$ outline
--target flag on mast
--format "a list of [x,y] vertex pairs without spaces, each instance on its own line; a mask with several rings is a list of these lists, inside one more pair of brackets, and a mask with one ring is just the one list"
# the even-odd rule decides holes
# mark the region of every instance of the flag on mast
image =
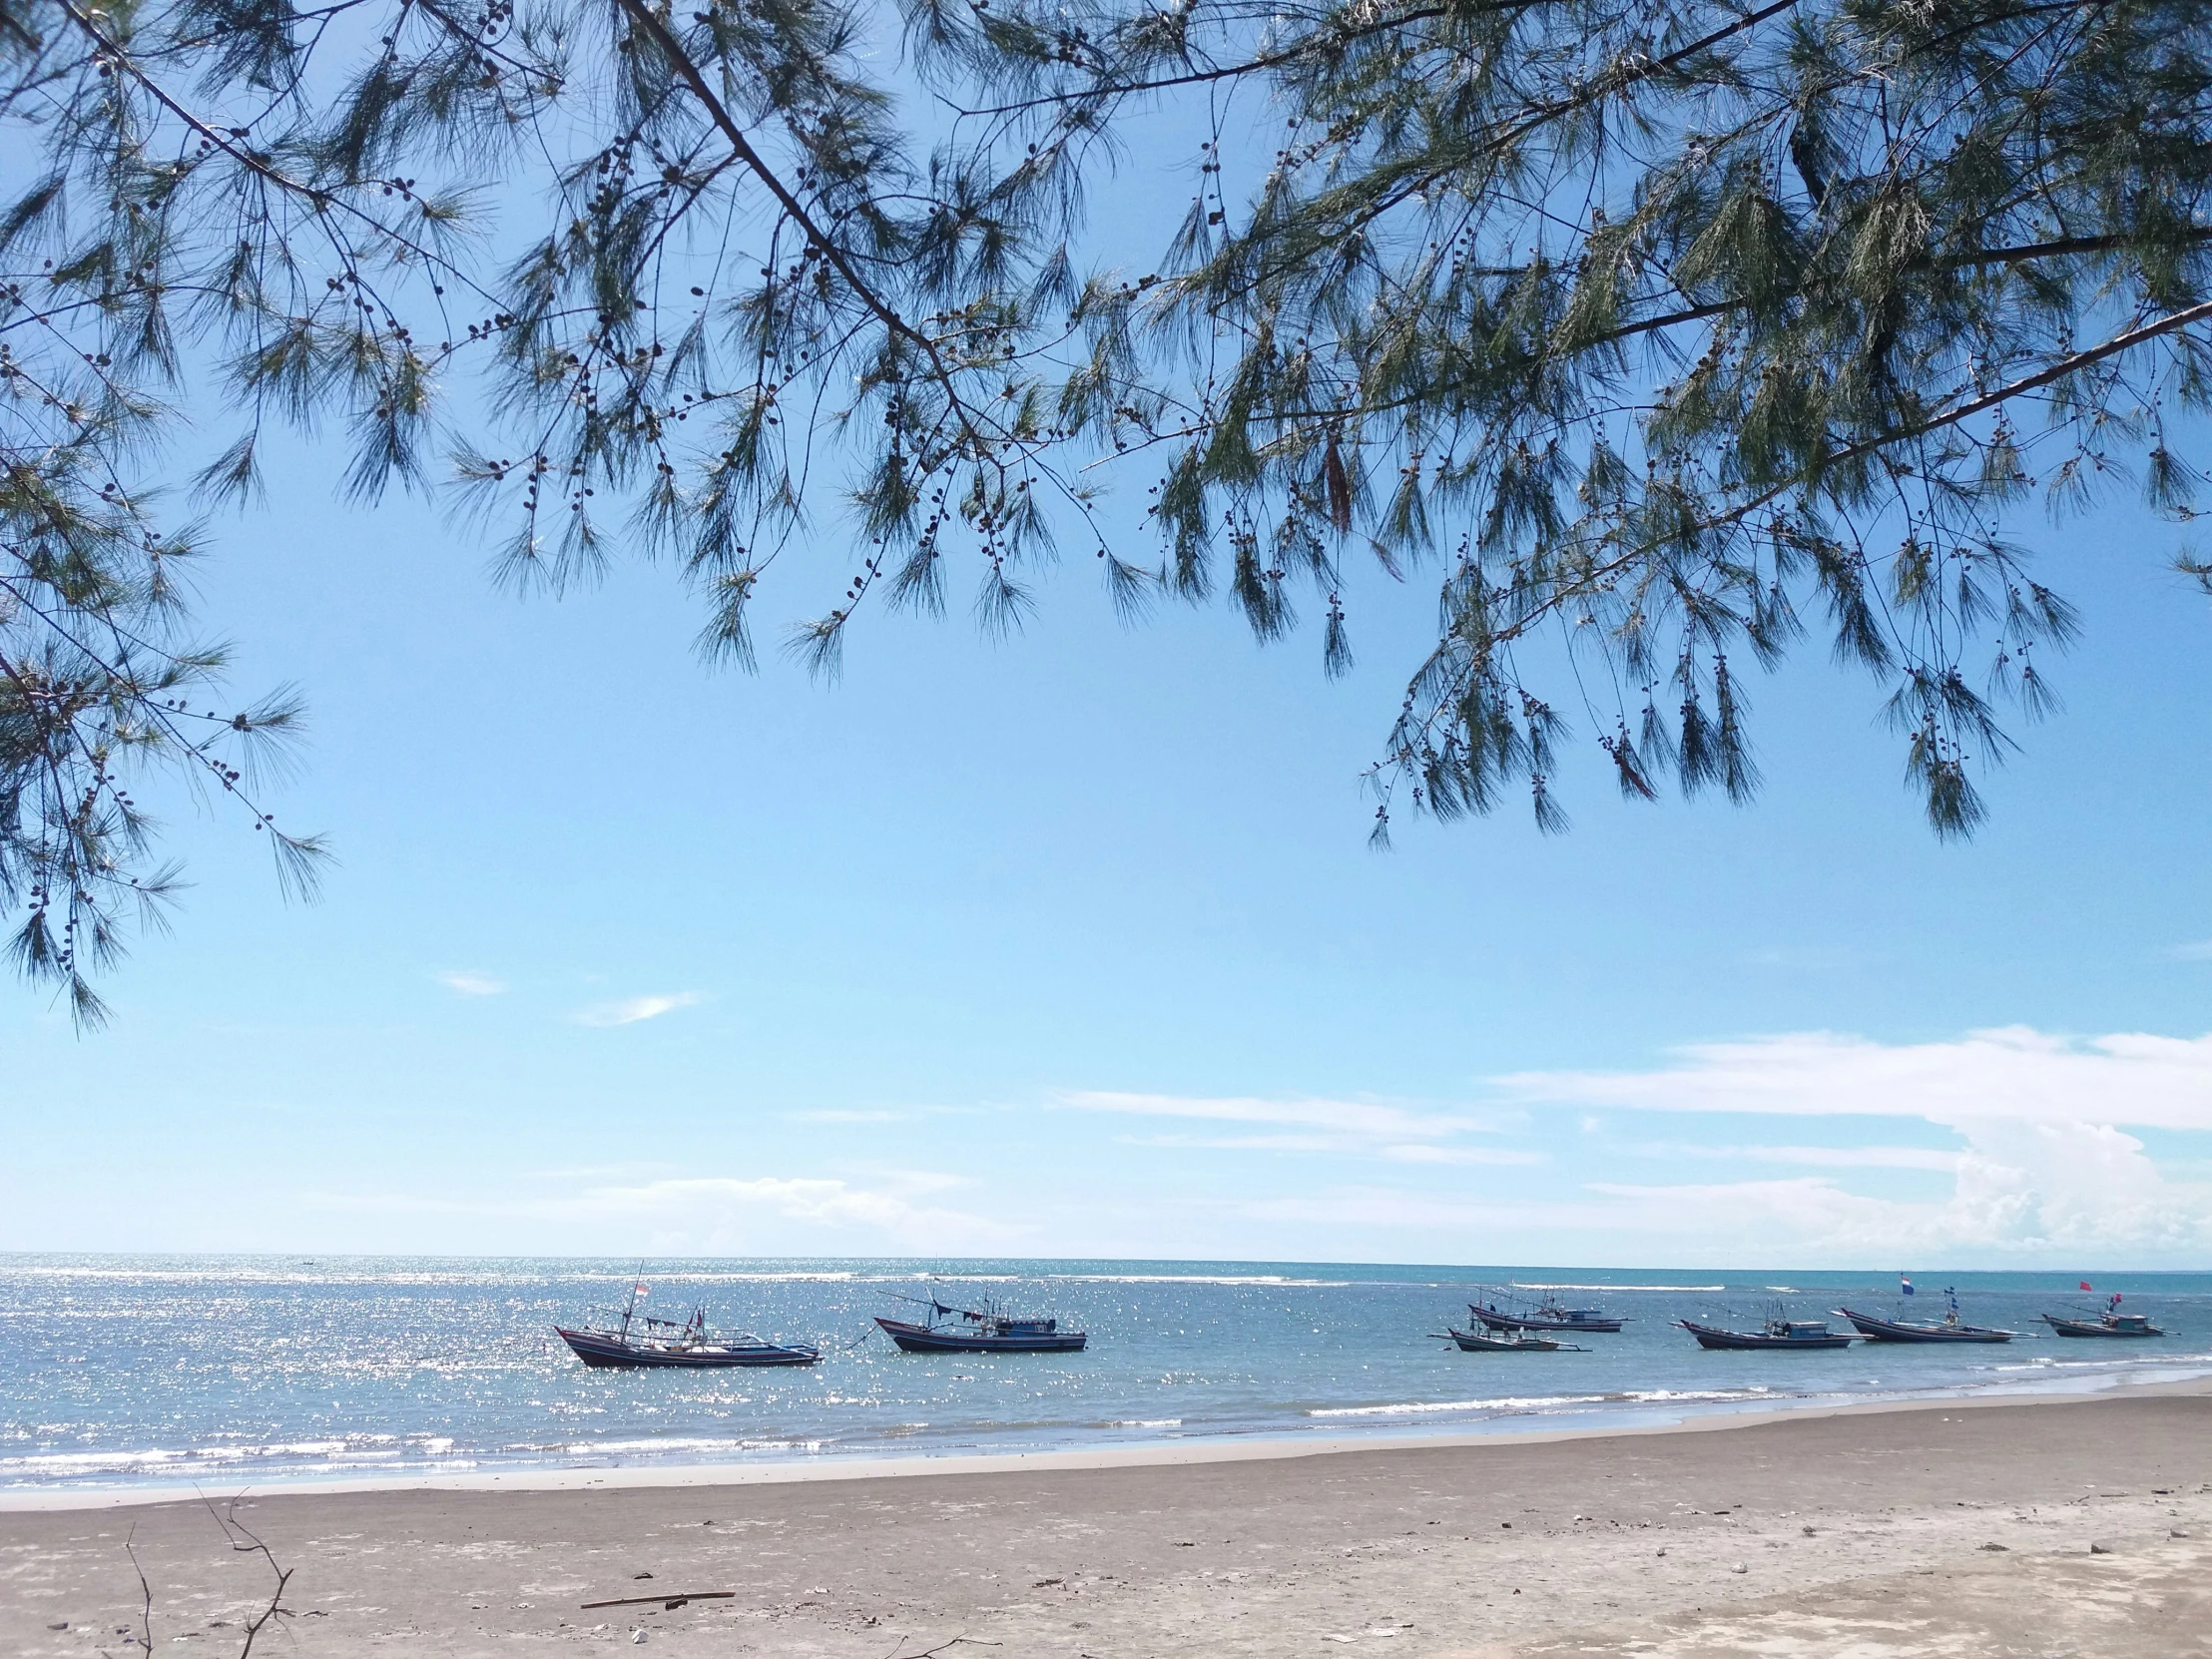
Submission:
[[1915,1287],[1909,1277],[1901,1274],[1901,1294],[1908,1297],[1916,1295]]
[[2086,1281],[2079,1281],[2079,1288],[2081,1292],[2090,1292],[2093,1288],[2090,1282]]

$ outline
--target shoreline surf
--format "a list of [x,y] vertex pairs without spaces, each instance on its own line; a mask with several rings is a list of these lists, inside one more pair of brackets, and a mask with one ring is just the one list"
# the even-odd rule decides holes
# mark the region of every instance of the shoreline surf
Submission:
[[213,1481],[184,1484],[47,1484],[0,1488],[0,1513],[125,1509],[225,1499],[248,1491],[257,1499],[448,1492],[457,1493],[688,1489],[1054,1471],[1161,1468],[1340,1456],[1398,1450],[1540,1445],[1732,1430],[1773,1424],[1946,1410],[2089,1404],[2117,1399],[2212,1397],[2212,1366],[2180,1379],[2117,1380],[2097,1388],[1905,1395],[1878,1399],[1829,1399],[1689,1411],[1655,1421],[1511,1426],[1482,1431],[1382,1432],[1308,1438],[1275,1435],[1229,1436],[1005,1452],[829,1456],[810,1460],[667,1462],[589,1465],[522,1465],[500,1470],[425,1471],[385,1477],[283,1478],[235,1485]]

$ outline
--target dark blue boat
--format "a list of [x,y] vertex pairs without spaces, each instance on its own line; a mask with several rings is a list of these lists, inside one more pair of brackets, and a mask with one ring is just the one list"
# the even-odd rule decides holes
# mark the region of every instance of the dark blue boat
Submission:
[[878,1317],[875,1322],[904,1353],[934,1353],[1078,1352],[1086,1348],[1087,1334],[1081,1331],[1062,1331],[1055,1319],[1017,1319],[987,1301],[981,1311],[951,1307],[931,1299],[899,1298],[928,1309],[924,1324]]
[[1955,1292],[1946,1289],[1947,1311],[1941,1322],[1895,1320],[1863,1315],[1847,1308],[1834,1309],[1836,1316],[1848,1320],[1867,1340],[1890,1343],[1948,1344],[1966,1343],[1989,1344],[2007,1343],[2019,1334],[2010,1330],[1975,1327],[1961,1322]]
[[1852,1336],[1833,1333],[1825,1321],[1797,1321],[1778,1318],[1768,1320],[1760,1333],[1733,1332],[1685,1320],[1676,1322],[1694,1337],[1701,1347],[1711,1350],[1830,1350],[1846,1348],[1857,1339]]
[[595,1369],[774,1367],[813,1366],[822,1356],[817,1346],[775,1344],[750,1335],[719,1338],[707,1330],[703,1308],[681,1322],[637,1316],[636,1303],[644,1287],[636,1285],[620,1319],[605,1330],[575,1330],[555,1326],[556,1333],[584,1364]]
[[2070,1317],[2047,1314],[2039,1316],[2058,1337],[2082,1339],[2115,1339],[2159,1337],[2165,1334],[2162,1330],[2150,1324],[2147,1315],[2118,1313],[2123,1296],[2114,1293],[2100,1311],[2091,1311],[2089,1317]]

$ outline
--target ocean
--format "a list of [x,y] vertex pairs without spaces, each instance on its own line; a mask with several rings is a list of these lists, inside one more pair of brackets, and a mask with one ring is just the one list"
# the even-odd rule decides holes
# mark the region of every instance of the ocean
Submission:
[[[1867,1347],[1816,1354],[1706,1353],[1670,1323],[1680,1318],[1753,1329],[1777,1304],[1806,1319],[1845,1305],[1884,1315],[1901,1306],[1893,1274],[1169,1262],[817,1260],[648,1262],[644,1311],[672,1318],[704,1305],[712,1327],[821,1344],[826,1359],[812,1370],[590,1372],[551,1331],[625,1299],[636,1263],[580,1260],[0,1255],[0,1488],[200,1485],[212,1493],[308,1481],[534,1469],[1025,1452],[1173,1441],[1410,1436],[1654,1424],[1706,1413],[1908,1398],[2087,1390],[2212,1375],[2212,1274],[2091,1276],[2169,1333],[2141,1343],[2059,1341],[2034,1316],[2088,1305],[2069,1274],[1916,1272],[1915,1318],[1940,1317],[1943,1287],[1955,1286],[1968,1321],[2021,1331],[2011,1345],[1972,1348]],[[991,1298],[1089,1331],[1085,1354],[927,1357],[899,1354],[870,1321],[908,1309],[894,1295],[934,1296],[955,1304]],[[1466,1302],[1496,1292],[1601,1306],[1631,1321],[1620,1335],[1581,1338],[1587,1353],[1467,1355],[1427,1335],[1466,1321]]]

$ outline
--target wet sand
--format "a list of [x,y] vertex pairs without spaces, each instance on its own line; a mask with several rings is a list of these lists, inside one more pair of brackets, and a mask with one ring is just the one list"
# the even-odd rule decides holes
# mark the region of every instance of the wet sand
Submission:
[[[1600,1654],[1675,1656],[2138,1656],[2212,1653],[2212,1394],[2178,1389],[2064,1401],[1925,1405],[1631,1434],[1419,1444],[1160,1463],[1012,1468],[765,1481],[248,1494],[236,1511],[292,1571],[285,1631],[255,1651],[308,1656],[610,1654],[644,1643],[671,1656],[749,1654],[905,1659],[960,1638],[1043,1659],[1388,1654],[1394,1659]],[[128,1538],[155,1590],[153,1646],[164,1655],[233,1656],[270,1577],[259,1557],[234,1553],[204,1506],[168,1503],[0,1511],[0,1651],[29,1658],[128,1652],[142,1613]],[[714,1590],[736,1592],[724,1601],[585,1612],[581,1601]]]

